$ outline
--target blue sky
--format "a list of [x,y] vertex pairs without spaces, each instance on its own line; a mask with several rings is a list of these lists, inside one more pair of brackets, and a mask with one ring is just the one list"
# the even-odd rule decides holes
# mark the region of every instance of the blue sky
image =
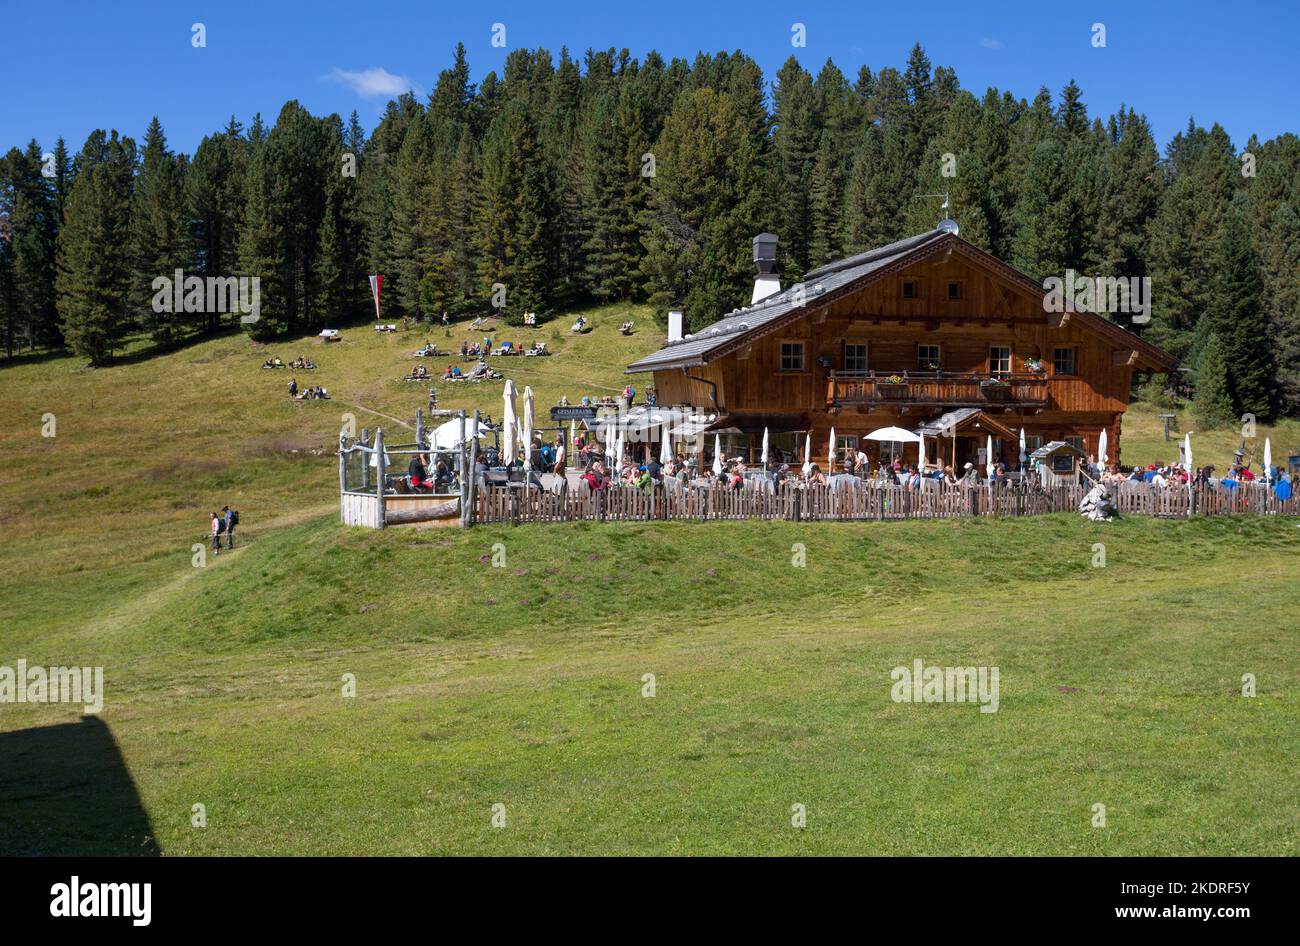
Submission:
[[[56,5],[9,0],[0,11],[8,41],[0,107],[0,151],[36,137],[47,150],[61,133],[75,152],[94,127],[113,127],[139,138],[152,115],[159,115],[173,147],[192,152],[204,134],[222,127],[232,112],[245,124],[259,110],[270,123],[285,100],[295,97],[316,114],[357,112],[370,130],[389,95],[377,93],[398,78],[427,93],[459,40],[465,42],[475,81],[502,65],[506,50],[491,47],[492,24],[505,23],[508,46],[568,48],[578,56],[587,48],[627,47],[637,58],[655,48],[667,58],[740,48],[757,60],[769,78],[792,52],[814,73],[829,56],[851,77],[860,65],[902,67],[913,41],[923,43],[933,63],[954,66],[962,86],[980,95],[990,84],[1028,98],[1044,83],[1056,94],[1071,77],[1081,85],[1090,115],[1108,115],[1124,102],[1149,115],[1161,149],[1193,114],[1200,123],[1220,122],[1240,148],[1253,131],[1265,139],[1285,131],[1300,133],[1300,6],[1293,0],[1240,3],[1062,2],[1055,0],[993,4],[916,0],[910,3],[672,1],[530,3],[356,0],[303,3],[237,0],[74,0]],[[1091,46],[1092,23],[1106,25],[1106,49]],[[206,25],[207,47],[191,46],[191,24]],[[806,25],[807,47],[791,47],[793,23]]]

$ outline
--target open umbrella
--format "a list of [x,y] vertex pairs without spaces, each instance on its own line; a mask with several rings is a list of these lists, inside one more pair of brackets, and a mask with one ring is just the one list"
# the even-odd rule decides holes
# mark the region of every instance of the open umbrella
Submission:
[[995,463],[993,449],[993,443],[991,434],[987,436],[986,459],[986,473],[989,478],[993,478],[995,467]]
[[517,428],[516,399],[517,393],[513,380],[507,379],[504,386],[503,395],[503,414],[501,444],[501,448],[503,455],[502,460],[508,464],[514,459],[516,442],[518,437]]
[[532,467],[531,463],[532,443],[534,419],[534,396],[531,386],[526,386],[523,395],[523,422],[521,430],[521,439],[524,451],[524,467],[526,471],[531,471]]
[[1099,467],[1105,468],[1108,458],[1107,452],[1108,448],[1108,435],[1107,430],[1103,428],[1100,432],[1097,457]]
[[722,458],[722,451],[719,433],[715,435],[714,459],[712,467],[714,475],[720,475],[723,469]]
[[827,475],[829,476],[834,474],[836,470],[836,440],[835,429],[832,425],[829,436],[828,461]]
[[[430,448],[436,450],[453,450],[461,444],[461,422],[458,418],[444,423],[430,432]],[[465,439],[476,437],[483,438],[487,433],[487,428],[480,422],[476,427],[474,419],[470,418],[465,421]]]
[[802,468],[803,474],[808,475],[811,471],[811,437],[806,434],[805,439],[804,461]]
[[769,460],[769,432],[766,426],[763,433],[761,461],[766,469]]

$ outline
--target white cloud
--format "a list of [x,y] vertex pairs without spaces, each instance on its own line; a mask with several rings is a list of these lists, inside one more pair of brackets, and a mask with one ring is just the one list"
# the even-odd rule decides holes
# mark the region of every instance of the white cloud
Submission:
[[395,75],[380,67],[374,67],[360,71],[348,71],[336,67],[329,75],[324,78],[347,85],[358,95],[364,98],[391,97],[399,95],[415,88],[408,77]]
[[997,50],[1004,48],[1004,43],[1000,40],[992,38],[984,38],[980,40],[980,45],[986,49]]

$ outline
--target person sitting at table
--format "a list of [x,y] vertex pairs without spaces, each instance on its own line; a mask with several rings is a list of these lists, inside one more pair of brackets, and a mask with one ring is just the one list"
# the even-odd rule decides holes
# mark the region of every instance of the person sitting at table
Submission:
[[433,483],[428,481],[424,458],[417,454],[412,457],[408,466],[408,476],[411,486],[416,489],[433,489]]
[[826,486],[827,483],[825,475],[817,464],[813,464],[808,474],[807,481],[809,486]]

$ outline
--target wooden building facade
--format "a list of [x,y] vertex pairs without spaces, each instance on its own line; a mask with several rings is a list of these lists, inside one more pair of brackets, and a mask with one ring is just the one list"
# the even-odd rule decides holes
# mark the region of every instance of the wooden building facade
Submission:
[[718,428],[738,436],[733,442],[744,448],[767,428],[784,453],[801,456],[803,436],[813,437],[812,456],[824,463],[832,427],[842,456],[861,449],[875,458],[880,446],[861,439],[869,432],[892,425],[913,431],[942,417],[957,418],[926,452],[929,464],[981,461],[988,435],[994,436],[996,456],[1014,469],[1019,457],[1018,431],[1024,429],[1029,449],[1059,439],[1095,456],[1101,431],[1107,430],[1109,460],[1120,460],[1122,419],[1136,371],[1170,371],[1176,363],[1172,357],[1097,313],[1048,311],[1042,286],[949,231],[938,230],[814,270],[800,284],[734,313],[628,367],[629,372],[652,371],[659,405],[686,405],[719,412]]

